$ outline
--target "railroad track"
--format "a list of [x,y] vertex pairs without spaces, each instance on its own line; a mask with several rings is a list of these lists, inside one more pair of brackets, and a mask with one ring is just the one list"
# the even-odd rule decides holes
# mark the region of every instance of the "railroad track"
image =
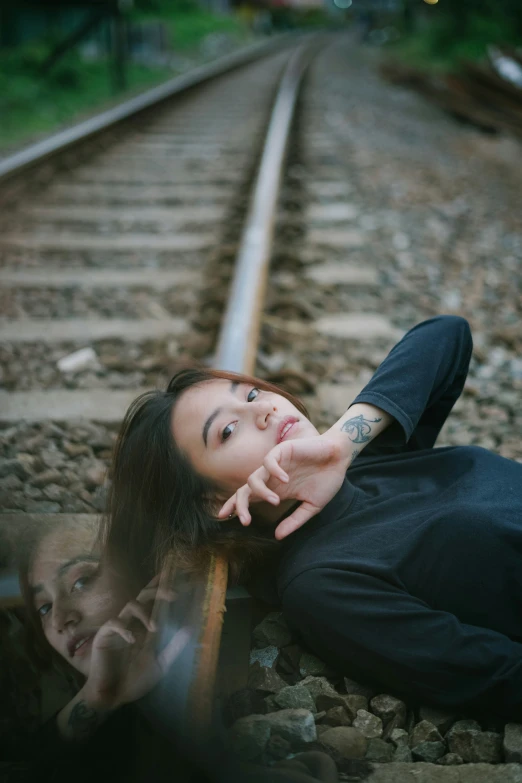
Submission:
[[[271,165],[266,180],[258,168],[266,140],[261,133],[254,156],[245,155],[241,167],[221,166],[223,150],[241,148],[242,133],[228,138],[220,149],[213,183],[200,173],[217,152],[205,142],[195,166],[168,171],[134,163],[135,153],[106,145],[104,169],[96,176],[95,167],[73,168],[45,190],[45,205],[28,199],[8,218],[10,239],[2,254],[3,295],[17,326],[9,331],[14,359],[5,355],[8,391],[1,400],[9,454],[20,454],[9,494],[21,499],[27,485],[33,502],[47,504],[44,508],[26,504],[3,516],[5,526],[20,523],[30,513],[90,513],[103,509],[103,473],[120,415],[139,388],[165,383],[171,361],[187,358],[212,359],[218,366],[248,371],[281,383],[304,397],[315,423],[325,430],[346,408],[402,333],[420,319],[444,310],[423,291],[420,306],[415,297],[415,277],[406,278],[411,261],[407,236],[389,220],[389,204],[377,188],[370,152],[346,120],[346,111],[360,112],[361,94],[346,99],[339,74],[350,67],[344,41],[325,48],[315,59],[293,117],[285,168]],[[256,699],[234,701],[228,697],[248,683],[248,652],[252,611],[250,598],[240,591],[229,593],[219,663],[217,658],[226,584],[226,563],[213,561],[206,583],[188,585],[191,608],[200,607],[197,655],[191,648],[177,670],[186,686],[177,699],[199,727],[209,720],[216,694],[232,725]],[[96,330],[89,336],[97,357],[72,375],[61,373],[55,364],[83,343],[24,340],[24,319],[53,318],[56,307],[71,325],[87,317],[95,330],[111,319],[113,332],[102,338]],[[279,645],[268,624],[258,631],[250,659],[283,673],[288,684],[298,684],[305,675],[330,674],[324,665],[285,642],[270,665],[265,650]],[[122,287],[117,302],[127,329],[132,319],[156,323],[147,339],[131,337],[115,320],[114,293]],[[152,143],[148,121],[127,142],[157,147],[168,146],[172,126],[158,130]],[[428,720],[444,733],[448,718],[408,706],[406,729],[411,733],[418,722]],[[289,54],[281,54],[278,65],[261,62],[251,68],[274,67],[271,91],[263,73],[257,84],[267,89],[265,113]],[[387,742],[369,749],[371,761],[399,760],[386,735]],[[469,391],[456,412],[456,424],[481,405]],[[227,294],[241,294],[246,311],[254,315],[238,341],[237,324],[247,324],[245,313],[235,308]],[[277,214],[256,211],[255,181],[264,206],[271,205],[281,183]],[[397,250],[398,268],[376,250],[385,238]],[[73,463],[89,471],[89,485],[67,472]],[[58,229],[41,244],[34,238],[51,221]],[[447,444],[460,443],[458,426],[445,432]],[[476,431],[472,443],[492,435],[492,427]],[[481,773],[470,765],[462,769],[463,781]],[[488,766],[489,780],[501,780],[502,769]],[[197,92],[184,99],[197,115]],[[210,240],[198,227],[212,223],[215,231]],[[191,327],[175,332],[174,317],[185,321]],[[32,422],[21,423],[33,398]],[[175,245],[184,235],[200,245]],[[60,505],[61,488],[67,491],[68,509]],[[452,278],[455,273],[440,262],[440,273]],[[92,295],[83,287],[87,269]],[[68,451],[60,464],[59,454],[66,441]],[[93,445],[88,455],[80,450],[85,442]],[[36,451],[44,463],[30,463]],[[317,723],[318,736],[329,725]],[[73,227],[78,240],[68,244]],[[279,135],[279,155],[286,144]],[[60,472],[69,483],[57,483]]]
[[[14,547],[30,526],[65,516],[93,515],[104,510],[106,473],[118,425],[129,403],[143,389],[166,384],[172,363],[199,358],[226,369],[253,370],[280,176],[298,87],[310,50],[289,47],[215,79],[215,69],[194,89],[177,93],[172,105],[163,103],[125,113],[125,122],[111,123],[93,140],[91,127],[66,142],[66,162],[63,144],[46,144],[39,155],[20,154],[17,166],[4,162],[3,231],[0,253],[3,316],[0,328],[0,349],[4,373],[0,404],[4,444],[16,457],[4,465],[1,532]],[[195,634],[175,668],[185,685],[176,702],[177,717],[203,726],[210,724],[227,579],[225,561],[211,563],[206,583],[198,581],[183,585]],[[19,599],[11,578],[5,580],[2,599],[5,608],[16,606]],[[237,323],[253,322],[245,346],[237,345]],[[223,330],[213,359],[215,343],[226,301],[228,325]],[[230,280],[241,288],[228,297]],[[174,572],[162,576],[179,587]]]

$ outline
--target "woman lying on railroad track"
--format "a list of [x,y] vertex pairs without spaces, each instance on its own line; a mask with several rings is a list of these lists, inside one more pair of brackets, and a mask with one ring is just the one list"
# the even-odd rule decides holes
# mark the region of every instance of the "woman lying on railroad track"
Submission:
[[146,393],[133,403],[124,421],[115,456],[106,540],[110,552],[123,555],[133,568],[155,571],[163,554],[173,547],[183,560],[213,550],[228,553],[233,573],[246,572],[256,553],[278,547],[277,592],[286,620],[304,644],[338,672],[419,702],[453,709],[486,710],[507,719],[520,720],[522,711],[522,465],[476,446],[434,447],[437,436],[463,388],[473,347],[468,321],[456,316],[437,316],[417,325],[396,345],[342,417],[325,434],[319,434],[296,398],[264,381],[222,372],[189,369],[174,375],[166,391]]

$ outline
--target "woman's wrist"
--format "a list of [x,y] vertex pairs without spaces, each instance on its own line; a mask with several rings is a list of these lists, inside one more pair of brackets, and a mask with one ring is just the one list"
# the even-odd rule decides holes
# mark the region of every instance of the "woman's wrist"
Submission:
[[345,414],[328,430],[321,436],[328,440],[332,440],[338,444],[340,449],[340,460],[345,462],[347,468],[358,454],[372,441],[392,423],[394,419],[391,415],[376,406],[366,403],[356,403],[347,410]]
[[92,694],[85,684],[72,700],[58,713],[57,720],[60,735],[65,739],[73,741],[86,741],[118,706],[113,704],[109,704],[104,700]]

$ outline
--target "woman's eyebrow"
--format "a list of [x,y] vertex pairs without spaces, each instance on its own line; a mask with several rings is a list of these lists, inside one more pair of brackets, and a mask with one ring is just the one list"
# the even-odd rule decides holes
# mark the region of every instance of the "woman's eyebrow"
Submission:
[[59,567],[57,572],[59,576],[62,576],[65,572],[78,563],[83,562],[94,562],[98,563],[100,560],[99,556],[86,554],[77,556],[64,563]]
[[[206,448],[207,446],[208,434],[210,427],[215,419],[221,412],[223,408],[217,408],[207,419],[203,427],[202,433],[203,441]],[[235,381],[231,381],[230,392],[234,395],[239,385],[239,382]]]
[[[83,562],[91,562],[100,563],[100,557],[95,555],[86,554],[84,555],[79,555],[64,563],[58,568],[57,572],[58,576],[62,576],[65,572],[78,563]],[[38,592],[42,592],[44,589],[44,584],[39,584],[31,587],[30,590],[31,595],[35,596]]]

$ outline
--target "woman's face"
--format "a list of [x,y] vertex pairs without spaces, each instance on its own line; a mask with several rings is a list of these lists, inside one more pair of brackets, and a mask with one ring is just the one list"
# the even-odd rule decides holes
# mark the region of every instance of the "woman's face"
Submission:
[[291,402],[281,395],[265,391],[243,383],[237,384],[227,380],[216,379],[193,386],[182,394],[174,408],[172,420],[172,433],[179,447],[188,457],[195,470],[201,475],[214,480],[223,491],[223,502],[246,482],[251,473],[261,466],[267,453],[281,441],[318,435],[317,429]]
[[35,609],[39,616],[44,635],[54,650],[76,669],[87,677],[90,671],[92,641],[98,629],[108,620],[117,616],[130,597],[115,573],[100,563],[100,559],[92,550],[95,533],[91,530],[80,529],[76,527],[69,529],[62,527],[45,537],[37,549],[29,575],[29,581]]

